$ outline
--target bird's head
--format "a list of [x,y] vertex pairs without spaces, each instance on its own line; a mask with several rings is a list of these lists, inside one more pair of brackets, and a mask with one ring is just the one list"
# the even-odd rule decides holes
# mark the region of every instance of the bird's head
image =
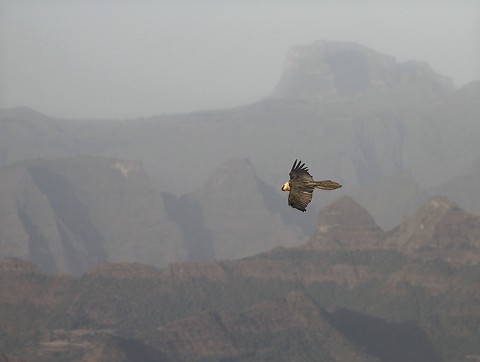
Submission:
[[281,190],[284,191],[290,191],[291,189],[290,185],[290,181],[288,181],[282,186]]

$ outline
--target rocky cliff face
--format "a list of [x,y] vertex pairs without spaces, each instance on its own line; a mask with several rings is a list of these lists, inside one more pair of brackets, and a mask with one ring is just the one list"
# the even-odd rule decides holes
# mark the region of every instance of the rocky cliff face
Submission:
[[317,249],[324,250],[386,249],[397,250],[416,257],[422,256],[444,258],[453,263],[466,264],[480,261],[478,252],[480,245],[480,217],[465,211],[456,204],[441,196],[436,196],[429,199],[410,216],[405,218],[403,222],[391,231],[385,232],[377,226],[371,215],[350,197],[343,197],[321,210],[318,215],[316,232],[302,248],[313,250]]
[[454,264],[478,263],[480,259],[478,252],[480,245],[480,217],[468,213],[461,209],[454,203],[443,197],[434,197],[429,200],[410,217],[405,220],[402,224],[387,235],[384,242],[387,247],[394,247],[402,251],[419,254],[426,254],[429,258],[433,255],[444,258]]
[[417,91],[413,92],[418,95],[418,90],[423,89],[428,93],[439,95],[453,90],[453,83],[451,79],[436,73],[425,63],[414,61],[397,63],[394,58],[374,51],[355,43],[318,41],[310,45],[298,46],[291,49],[287,56],[283,74],[272,95],[276,98],[283,98],[313,100],[352,96],[370,93],[380,93],[390,90],[405,88]]
[[157,192],[140,162],[97,157],[86,157],[41,159],[16,163],[0,170],[0,227],[1,256],[22,258],[36,263],[48,273],[69,272],[77,275],[86,272],[99,264],[117,262],[143,263],[161,267],[168,263],[190,260],[230,259],[253,255],[275,247],[300,244],[307,233],[302,227],[312,218],[292,214],[287,205],[286,197],[259,179],[249,160],[232,160],[223,164],[203,186],[193,193],[181,196]]
[[160,266],[165,265],[167,261],[188,259],[188,254],[178,227],[169,220],[160,194],[156,192],[139,162],[90,157],[48,159],[20,162],[4,168],[0,171],[0,192],[2,203],[0,210],[0,242],[2,255],[27,259],[36,263],[47,272],[69,272],[77,274],[87,271],[99,263],[110,261],[134,261]]
[[250,161],[244,160],[231,160],[222,164],[202,187],[187,196],[200,205],[205,223],[211,235],[216,258],[221,259],[239,258],[252,255],[272,248],[276,246],[290,246],[301,242],[302,236],[302,229],[297,225],[286,225],[281,210],[286,208],[286,199],[282,200],[280,195],[258,178],[254,168]]
[[318,214],[316,231],[308,243],[302,247],[309,249],[320,249],[324,250],[333,249],[361,249],[378,247],[383,236],[383,230],[377,226],[373,218],[369,213],[350,197],[344,196],[330,205],[322,209]]
[[[25,109],[0,110],[0,165],[12,164],[16,161],[41,157],[85,155],[141,160],[157,189],[182,196],[198,189],[225,160],[249,157],[259,177],[277,190],[279,184],[283,183],[293,159],[300,156],[310,165],[315,177],[339,180],[345,185],[342,190],[354,195],[361,205],[369,210],[382,228],[388,229],[400,223],[403,216],[412,212],[426,198],[420,193],[437,194],[432,188],[445,183],[454,176],[467,174],[474,160],[479,157],[478,142],[480,136],[478,82],[474,82],[452,93],[426,66],[416,63],[399,65],[392,58],[353,44],[326,43],[322,46],[317,44],[321,64],[327,67],[319,83],[314,52],[305,51],[306,62],[298,61],[291,79],[305,71],[305,82],[313,81],[320,90],[303,89],[298,80],[298,90],[294,89],[283,98],[269,98],[253,104],[231,109],[130,120],[77,121],[53,118]],[[333,52],[357,52],[368,65],[368,83],[367,89],[352,85],[354,95],[339,95],[334,80],[344,72],[331,70],[326,50]],[[192,240],[191,224],[202,224],[202,218],[192,217],[193,223],[181,227],[190,253],[203,260],[213,257],[212,250],[202,255]],[[463,200],[471,200],[472,188],[459,188],[448,196],[465,207]],[[174,196],[173,205],[179,205],[177,214],[190,212],[199,206]],[[333,200],[328,195],[313,200],[311,209],[318,210]],[[304,101],[304,97],[313,97],[318,93],[335,95],[318,102]],[[208,230],[197,228],[204,241],[209,238]],[[291,212],[285,220],[289,220],[296,215]],[[349,76],[344,82],[357,80]],[[305,47],[314,49],[315,45]]]
[[[319,360],[344,361],[348,360],[365,361],[375,360],[366,354],[358,353],[355,346],[337,331],[326,318],[327,313],[310,298],[300,291],[292,291],[286,295],[284,300],[277,302],[266,302],[255,305],[243,313],[203,313],[197,316],[174,322],[160,327],[148,342],[157,346],[163,346],[162,350],[167,351],[166,355],[177,361],[189,361],[197,359],[208,359],[219,360],[224,359],[247,360],[254,355],[256,360]],[[303,341],[294,343],[292,338]]]

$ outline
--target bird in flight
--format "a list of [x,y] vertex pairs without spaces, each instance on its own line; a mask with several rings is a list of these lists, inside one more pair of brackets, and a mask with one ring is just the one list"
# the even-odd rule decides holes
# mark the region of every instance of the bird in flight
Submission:
[[305,213],[307,205],[311,202],[312,198],[313,190],[317,188],[325,190],[334,190],[343,186],[337,182],[329,180],[315,181],[309,173],[309,169],[300,161],[295,160],[289,175],[291,179],[282,186],[281,191],[289,191],[288,201],[288,205]]

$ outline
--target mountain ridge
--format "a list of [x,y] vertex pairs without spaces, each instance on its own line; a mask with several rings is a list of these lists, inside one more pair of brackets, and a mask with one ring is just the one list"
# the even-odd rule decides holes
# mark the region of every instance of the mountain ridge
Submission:
[[[0,211],[2,215],[0,238],[2,246],[2,256],[20,257],[34,261],[49,273],[60,271],[81,274],[95,265],[107,261],[139,261],[159,265],[173,259],[188,259],[178,227],[168,219],[162,200],[151,184],[148,176],[139,162],[88,156],[79,156],[74,158],[58,158],[21,161],[0,170],[0,193],[4,201]],[[155,254],[146,252],[157,249]]]
[[[356,359],[362,361],[398,360],[431,361],[458,360],[467,355],[480,354],[477,341],[472,334],[480,316],[475,296],[479,286],[477,278],[480,262],[480,247],[476,238],[480,225],[480,218],[459,209],[455,204],[438,197],[430,199],[398,228],[385,233],[373,224],[357,222],[373,218],[351,198],[343,197],[318,214],[317,235],[301,247],[281,247],[244,259],[207,262],[178,262],[163,268],[127,263],[102,264],[82,276],[46,275],[31,263],[15,259],[0,259],[0,309],[9,313],[0,315],[12,347],[6,352],[14,356],[29,356],[37,361],[52,360],[52,345],[58,345],[57,356],[74,360],[93,355],[123,356],[121,361],[129,361],[125,348],[134,348],[130,353],[170,361],[199,361],[203,358],[212,359],[230,358],[240,361],[251,361],[271,358],[284,362],[295,357],[314,362],[320,355],[335,361]],[[449,229],[441,225],[464,220],[475,226],[464,231],[469,246],[455,249],[456,257],[446,258],[443,253],[452,251],[447,243],[440,243],[438,249],[405,247],[403,241],[424,237],[427,245],[431,234],[423,231],[436,229],[448,238]],[[324,227],[326,223],[347,223],[343,233]],[[471,343],[461,342],[466,332],[472,337]],[[385,338],[382,348],[374,341]],[[20,331],[17,327],[19,322],[28,327]],[[401,232],[408,232],[405,239],[398,237]],[[27,340],[33,348],[22,348]],[[339,242],[334,249],[330,242]],[[405,352],[391,354],[398,349]]]
[[[110,361],[153,360],[195,361],[195,350],[210,359],[231,358],[238,361],[291,360],[296,356],[315,362],[320,354],[331,360],[378,360],[459,361],[480,356],[478,293],[480,268],[477,190],[480,129],[479,122],[478,81],[456,90],[423,63],[404,63],[352,44],[343,44],[333,59],[309,58],[299,75],[313,73],[301,90],[232,109],[126,120],[64,120],[25,109],[0,110],[0,251],[10,256],[36,260],[38,267],[12,258],[0,261],[0,349],[8,355],[38,361],[105,359]],[[307,163],[315,179],[335,179],[345,186],[337,192],[316,192],[306,215],[289,208],[280,190],[295,157]],[[172,340],[177,332],[182,343],[163,344],[158,332]],[[209,340],[216,356],[204,351]],[[389,348],[403,353],[385,355]],[[327,331],[339,337],[329,341]]]

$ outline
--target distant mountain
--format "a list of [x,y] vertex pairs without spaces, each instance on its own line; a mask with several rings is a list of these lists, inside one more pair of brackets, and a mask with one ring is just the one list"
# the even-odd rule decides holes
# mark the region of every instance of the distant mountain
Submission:
[[397,63],[394,58],[377,52],[355,43],[343,42],[316,41],[312,44],[294,47],[289,51],[282,76],[273,93],[273,97],[280,98],[310,100],[314,101],[325,98],[334,98],[360,95],[369,93],[378,95],[393,92],[397,95],[418,97],[445,94],[453,91],[453,82],[450,78],[436,73],[425,63],[417,61],[412,61]]
[[[165,194],[172,194],[183,205],[188,204],[188,197],[180,198],[199,190],[226,161],[238,159],[250,159],[258,179],[277,190],[286,179],[293,160],[299,157],[308,164],[313,175],[319,179],[336,179],[344,185],[342,190],[315,197],[308,210],[314,217],[317,211],[345,193],[351,195],[371,213],[377,223],[385,230],[393,228],[430,196],[437,194],[437,188],[470,173],[472,163],[479,158],[480,122],[479,81],[454,90],[449,79],[433,71],[428,65],[416,61],[398,62],[393,58],[355,43],[319,41],[292,49],[288,56],[284,72],[271,96],[252,104],[234,108],[127,120],[84,120],[56,119],[25,108],[0,110],[0,167],[22,160],[37,158],[89,156],[141,161],[151,179],[152,186]],[[462,206],[471,193],[465,188],[447,195]],[[194,244],[190,243],[191,250],[204,260],[213,255],[211,251],[199,255]],[[207,239],[208,230],[198,228],[196,233]]]
[[20,161],[0,169],[0,193],[3,201],[0,205],[0,256],[21,258],[35,262],[46,272],[69,272],[77,275],[88,271],[100,263],[111,262],[139,262],[161,267],[173,262],[195,260],[233,259],[253,255],[278,246],[298,245],[312,232],[313,214],[305,217],[287,206],[287,194],[281,194],[258,178],[252,164],[247,160],[231,160],[222,165],[203,186],[196,191],[179,197],[168,193],[159,193],[154,187],[140,162],[88,156]]
[[442,260],[448,260],[452,264],[458,264],[479,263],[478,250],[480,246],[480,217],[468,213],[461,209],[457,205],[442,197],[434,197],[417,210],[412,216],[408,218],[399,226],[391,231],[386,239],[386,244],[401,250],[419,255],[426,254],[429,258],[433,255]]
[[0,255],[27,259],[36,263],[47,272],[68,272],[79,274],[89,270],[99,263],[110,261],[120,261],[141,262],[159,266],[163,266],[172,261],[188,260],[189,256],[179,227],[169,220],[162,197],[153,187],[140,162],[94,157],[75,157],[77,158],[40,159],[16,163],[0,169],[0,197],[2,201],[0,208]]
[[[306,237],[305,232],[300,226],[301,224],[307,227],[298,214],[288,213],[287,195],[280,195],[276,190],[259,179],[253,166],[249,160],[229,160],[220,166],[200,189],[188,194],[189,198],[196,201],[201,208],[206,227],[210,230],[216,259],[230,259],[250,256],[270,249],[276,246],[290,246],[301,243],[302,238]],[[295,225],[297,221],[300,225]]]
[[382,229],[378,227],[371,215],[354,200],[350,197],[344,196],[330,205],[322,209],[318,214],[316,231],[308,243],[302,247],[307,249],[334,250],[348,249],[357,250],[367,248],[378,248],[384,233]]
[[[477,208],[480,125],[479,81],[454,90],[450,80],[418,62],[397,63],[393,58],[352,43],[320,42],[292,49],[280,81],[272,96],[251,105],[229,109],[128,120],[73,120],[53,118],[25,108],[0,110],[0,256],[9,258],[0,260],[0,358],[42,361],[136,361],[229,360],[244,361],[300,359],[317,362],[319,354],[332,361],[456,361],[480,357],[478,292],[480,223]],[[316,179],[334,178],[345,186],[337,192],[317,192],[305,215],[287,207],[286,195],[279,192],[295,157],[305,161]],[[210,261],[247,255],[241,260]]]
[[291,361],[346,360],[371,361],[458,361],[480,357],[480,338],[477,331],[480,320],[478,301],[480,250],[479,240],[480,218],[464,211],[446,199],[437,197],[430,199],[400,226],[389,232],[383,232],[368,213],[351,198],[343,197],[319,213],[316,233],[306,245],[290,248],[278,247],[268,252],[235,261],[176,263],[162,269],[131,263],[103,264],[79,278],[63,275],[46,276],[30,263],[11,258],[0,260],[0,346],[9,355],[37,361],[84,361],[87,357],[124,361],[135,361],[142,357],[146,361],[194,361],[217,360],[252,361],[264,360]]

